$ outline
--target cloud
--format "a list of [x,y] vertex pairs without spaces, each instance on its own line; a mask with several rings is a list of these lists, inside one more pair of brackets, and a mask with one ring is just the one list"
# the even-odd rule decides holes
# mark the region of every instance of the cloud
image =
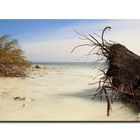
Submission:
[[68,39],[50,40],[46,41],[32,42],[33,43],[24,44],[25,48],[24,46],[23,48],[29,60],[34,61],[42,62],[47,61],[55,61],[53,62],[62,61],[66,62],[81,61],[85,61],[85,57],[83,60],[81,57],[86,54],[87,54],[90,48],[82,48],[78,50],[71,54],[72,49],[77,45],[78,45],[82,42],[80,40],[72,38],[70,40],[70,38]]
[[[84,41],[78,39],[79,36],[73,31],[74,29],[84,34],[88,34],[88,33],[92,34],[94,32],[101,34],[101,30],[106,26],[108,26],[108,25],[112,27],[111,31],[106,33],[105,36],[108,40],[112,40],[120,43],[124,45],[129,49],[134,52],[138,54],[140,54],[140,45],[139,41],[140,29],[140,20],[102,20],[97,22],[91,21],[80,22],[74,25],[65,27],[64,28],[60,28],[52,32],[49,38],[45,36],[45,31],[37,37],[35,39],[31,39],[31,41],[24,42],[22,43],[24,51],[29,59],[29,60],[34,61],[81,61],[85,61],[86,57],[83,59],[81,58],[82,56],[87,54],[90,48],[81,48],[78,50],[73,54],[69,53],[76,45],[84,43]],[[87,59],[90,61],[95,59],[95,57]]]

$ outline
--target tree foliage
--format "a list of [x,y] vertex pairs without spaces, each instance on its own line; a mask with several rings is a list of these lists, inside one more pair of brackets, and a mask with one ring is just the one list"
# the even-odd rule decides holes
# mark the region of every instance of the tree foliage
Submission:
[[23,52],[20,47],[18,40],[14,39],[10,39],[12,38],[8,35],[3,35],[5,36],[1,36],[0,39],[0,64],[9,64],[13,63],[18,64],[28,64],[28,61],[26,59],[26,57],[25,57]]
[[0,76],[25,76],[27,71],[28,66],[30,65],[29,62],[24,55],[24,53],[19,44],[19,41],[15,39],[12,39],[10,35],[4,35],[0,37]]

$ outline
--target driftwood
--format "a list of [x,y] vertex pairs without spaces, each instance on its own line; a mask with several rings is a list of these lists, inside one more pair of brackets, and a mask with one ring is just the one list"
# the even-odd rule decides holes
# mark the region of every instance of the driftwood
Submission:
[[97,89],[97,93],[94,95],[100,97],[100,99],[105,98],[107,102],[107,116],[111,115],[110,114],[111,108],[111,102],[117,99],[119,99],[130,104],[134,105],[135,109],[140,110],[140,56],[137,55],[130,51],[124,46],[121,44],[109,41],[104,40],[104,34],[108,29],[112,28],[108,26],[107,28],[106,26],[102,32],[101,36],[96,35],[98,34],[93,34],[97,36],[95,37],[100,37],[100,41],[93,36],[89,34],[88,36],[83,35],[78,32],[77,33],[85,39],[89,41],[89,43],[80,45],[75,47],[72,51],[72,52],[77,48],[83,46],[92,46],[92,48],[88,55],[98,55],[99,57],[98,62],[103,62],[103,64],[101,68],[100,66],[100,70],[102,74],[99,79],[98,84],[99,82],[99,86]]

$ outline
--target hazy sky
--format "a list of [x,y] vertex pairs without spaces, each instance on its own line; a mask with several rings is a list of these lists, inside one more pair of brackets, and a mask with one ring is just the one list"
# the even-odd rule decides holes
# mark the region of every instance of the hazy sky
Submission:
[[25,52],[25,54],[30,61],[61,61],[70,61],[68,62],[77,61],[88,61],[93,60],[96,58],[92,57],[88,59],[86,57],[82,57],[82,56],[87,54],[90,48],[84,47],[86,48],[81,48],[77,50],[72,54],[70,53],[71,51],[76,45],[83,44],[85,41],[78,39],[80,37],[73,31],[76,30],[86,35],[90,33],[91,34],[94,32],[100,35],[102,31],[102,29],[106,26],[111,26],[112,30],[107,32],[105,35],[106,39],[121,43],[126,46],[127,46],[127,48],[136,53],[140,55],[140,20],[51,20],[47,19],[49,20],[0,20],[0,35],[6,34],[10,34],[13,38],[15,38],[19,40],[22,48]]

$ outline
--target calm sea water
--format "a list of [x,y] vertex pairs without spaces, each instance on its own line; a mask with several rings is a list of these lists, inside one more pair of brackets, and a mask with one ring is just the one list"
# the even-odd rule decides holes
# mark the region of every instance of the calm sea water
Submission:
[[[77,63],[71,62],[66,63],[66,62],[37,62],[32,64],[38,64],[43,65],[47,67],[47,69],[43,69],[38,71],[34,71],[30,77],[24,79],[16,78],[8,78],[0,80],[0,103],[1,101],[0,108],[0,120],[40,120],[51,121],[55,120],[59,121],[73,121],[71,120],[80,121],[92,121],[99,120],[103,121],[108,120],[108,121],[113,120],[119,120],[123,121],[130,120],[136,120],[136,114],[129,108],[120,103],[115,102],[112,104],[112,108],[113,112],[112,112],[110,117],[106,117],[106,106],[107,106],[106,102],[102,102],[98,100],[92,100],[93,96],[97,87],[89,84],[93,82],[93,77],[97,75],[98,70],[95,63],[87,62],[81,62]],[[16,97],[20,97],[22,98],[24,97],[28,100],[22,101],[15,101],[14,98]],[[29,100],[33,98],[35,100]]]
[[101,63],[91,62],[34,62],[31,64],[36,65],[38,65],[36,64],[45,66],[50,67],[60,67],[67,68],[65,67],[70,68],[75,67],[88,68],[95,69],[99,67]]

